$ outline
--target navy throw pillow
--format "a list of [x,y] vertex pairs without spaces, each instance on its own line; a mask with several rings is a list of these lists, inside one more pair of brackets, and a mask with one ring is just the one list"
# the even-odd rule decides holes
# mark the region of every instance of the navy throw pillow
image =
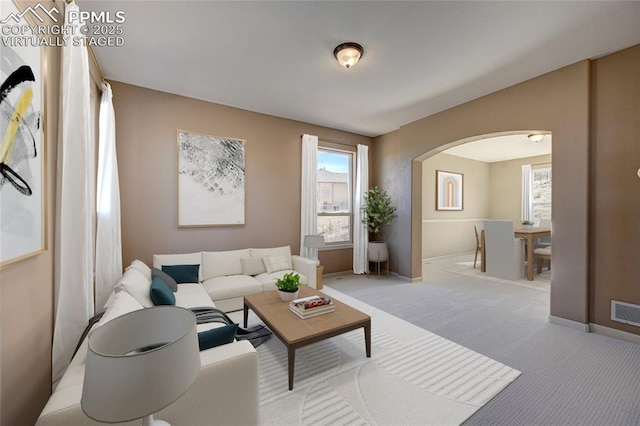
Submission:
[[162,265],[162,271],[166,273],[175,280],[177,284],[184,283],[199,283],[199,269],[200,265],[196,264],[192,265]]
[[165,272],[159,269],[154,267],[151,272],[152,272],[152,277],[156,277],[156,276],[162,279],[173,292],[177,292],[177,283],[175,279],[174,279],[169,275]]
[[207,331],[199,332],[198,337],[199,347],[201,351],[214,347],[230,343],[234,341],[238,325],[239,324],[232,324],[221,327],[218,327]]
[[155,306],[162,305],[175,305],[176,301],[174,294],[164,281],[159,277],[155,276],[157,277],[153,277],[152,282],[150,288],[150,298]]

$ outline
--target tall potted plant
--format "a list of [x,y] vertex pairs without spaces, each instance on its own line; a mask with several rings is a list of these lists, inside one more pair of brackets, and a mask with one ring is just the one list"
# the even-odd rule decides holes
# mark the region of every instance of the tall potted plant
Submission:
[[362,222],[366,225],[368,230],[374,237],[373,241],[370,241],[368,247],[368,258],[370,261],[383,262],[388,260],[388,250],[386,242],[377,240],[383,227],[388,226],[397,215],[396,208],[392,203],[391,199],[387,192],[375,186],[368,190],[364,196],[362,209],[365,214]]

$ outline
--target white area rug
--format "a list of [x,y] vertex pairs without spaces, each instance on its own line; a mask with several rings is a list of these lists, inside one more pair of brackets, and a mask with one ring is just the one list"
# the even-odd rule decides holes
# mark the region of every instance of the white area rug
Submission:
[[550,271],[544,268],[540,274],[535,273],[535,268],[534,271],[534,281],[529,281],[525,278],[517,280],[507,280],[486,275],[486,273],[481,272],[479,262],[477,263],[476,268],[473,268],[473,262],[457,262],[458,267],[446,270],[449,272],[469,276],[486,280],[520,286],[534,289],[542,291],[550,292]]
[[[264,425],[459,425],[520,375],[518,371],[325,286],[323,292],[372,316],[372,357],[366,359],[363,330],[359,329],[297,350],[293,391],[288,390],[286,347],[274,336],[258,348],[260,363],[261,421]],[[250,311],[249,326],[261,321]],[[234,312],[231,317],[240,323],[241,312]]]

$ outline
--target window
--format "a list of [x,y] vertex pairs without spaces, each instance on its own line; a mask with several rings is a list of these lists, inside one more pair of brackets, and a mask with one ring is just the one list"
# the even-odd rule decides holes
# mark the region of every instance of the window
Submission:
[[350,243],[353,241],[352,234],[352,223],[353,219],[352,210],[353,177],[354,163],[354,153],[340,150],[324,148],[318,148],[317,191],[317,232],[325,237],[326,245]]
[[552,171],[550,167],[532,169],[531,176],[532,174],[533,195],[531,199],[533,215],[533,220],[539,223],[540,219],[551,219],[552,201],[551,195],[552,193]]

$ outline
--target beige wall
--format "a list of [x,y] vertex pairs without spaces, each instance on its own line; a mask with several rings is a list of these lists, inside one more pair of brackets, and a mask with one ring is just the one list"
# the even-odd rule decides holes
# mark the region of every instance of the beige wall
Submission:
[[[474,251],[476,244],[473,227],[487,217],[489,213],[490,164],[489,163],[441,153],[422,161],[422,258],[434,257],[465,252]],[[463,174],[463,211],[436,211],[436,170],[450,171]]]
[[392,254],[392,269],[404,276],[416,279],[421,273],[422,166],[420,162],[432,154],[431,150],[442,151],[448,147],[490,135],[538,130],[553,133],[553,184],[554,266],[552,270],[551,315],[583,323],[592,322],[640,335],[639,328],[609,321],[611,298],[638,304],[637,284],[640,280],[640,268],[634,260],[640,248],[638,180],[640,121],[640,91],[637,77],[640,72],[640,45],[593,61],[583,61],[578,63],[409,124],[374,140],[376,175],[379,184],[397,200],[399,209],[394,231],[387,240]]
[[592,67],[592,108],[590,186],[591,201],[590,206],[590,302],[590,322],[640,335],[639,327],[610,321],[610,299],[640,305],[640,263],[637,259],[640,252],[640,178],[637,174],[640,163],[640,45],[594,61]]
[[441,151],[448,147],[467,141],[505,133],[541,130],[553,132],[554,141],[554,190],[553,194],[554,216],[554,259],[551,314],[583,323],[587,322],[587,208],[589,104],[589,61],[584,61],[409,124],[390,134],[375,139],[377,181],[391,193],[398,206],[398,218],[394,223],[394,230],[387,239],[392,255],[391,268],[402,276],[418,279],[421,275],[422,161],[431,155],[430,150]]
[[[57,138],[59,99],[59,81],[60,51],[56,48],[43,48],[43,60],[42,67],[45,78],[44,143],[46,194],[45,219],[47,251],[43,253],[9,265],[0,270],[0,403],[0,425],[26,425],[33,424],[49,397],[51,390],[51,356],[53,325],[53,302],[54,292],[53,269],[54,241],[53,237],[55,208]],[[42,2],[48,8],[52,3]]]
[[[178,253],[289,245],[294,253],[299,252],[300,226],[301,135],[305,133],[355,146],[359,143],[372,146],[371,138],[294,121],[210,103],[120,83],[112,82],[116,115],[117,149],[121,188],[123,259],[125,265],[137,258],[150,263],[154,253]],[[245,225],[228,227],[177,228],[177,129],[209,135],[231,137],[246,140],[246,212]],[[327,274],[351,269],[351,249],[319,254]]]
[[[525,164],[551,163],[551,155],[540,156],[490,163],[472,160],[443,153],[439,153],[422,162],[422,258],[427,258],[459,253],[474,251],[476,242],[473,229],[473,225],[482,225],[483,219],[505,219],[519,223],[521,214],[521,166]],[[437,211],[435,207],[435,170],[453,171],[464,174],[464,192],[463,211]]]
[[491,163],[490,167],[489,218],[497,220],[502,219],[511,220],[520,224],[521,218],[522,180],[522,165],[529,164],[551,163],[551,155],[546,155],[506,161]]

